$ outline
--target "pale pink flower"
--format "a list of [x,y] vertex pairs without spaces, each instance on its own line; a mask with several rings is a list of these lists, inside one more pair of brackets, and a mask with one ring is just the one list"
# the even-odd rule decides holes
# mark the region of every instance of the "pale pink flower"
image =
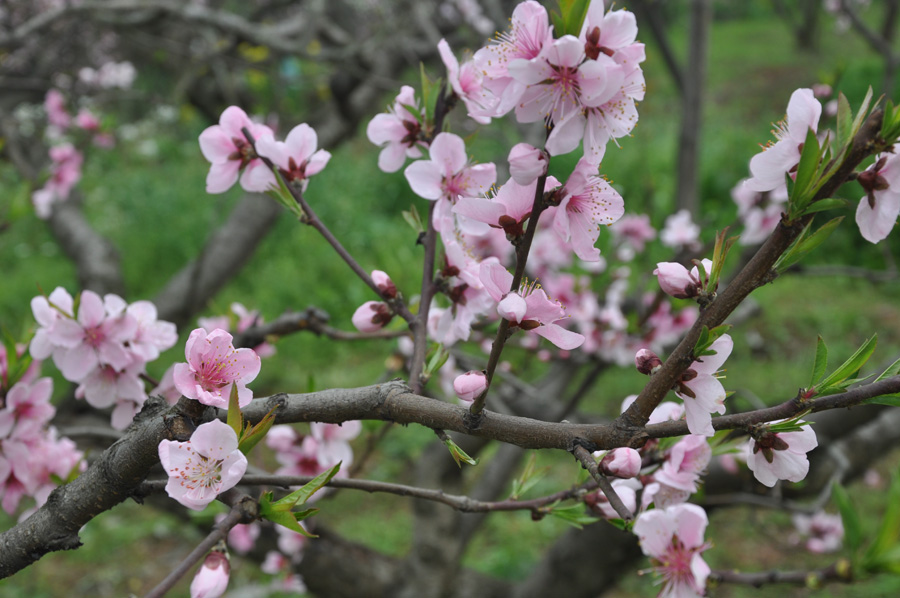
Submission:
[[[634,513],[637,509],[637,491],[641,490],[643,486],[637,478],[632,478],[628,479],[618,479],[612,480],[611,484],[617,495],[629,512]],[[586,495],[584,499],[590,508],[598,513],[606,519],[618,519],[621,517],[609,504],[608,497],[601,491],[599,490],[594,493]]]
[[455,392],[460,401],[465,403],[469,403],[482,394],[487,387],[487,380],[484,372],[472,370],[458,376],[454,379],[453,386]]
[[160,353],[174,346],[178,339],[176,328],[173,323],[157,319],[157,309],[151,301],[136,301],[128,306],[126,312],[138,323],[133,337],[129,339],[128,348],[138,359],[144,362],[154,361],[159,357]]
[[165,490],[171,497],[192,510],[202,510],[221,493],[235,486],[242,479],[247,467],[247,459],[238,449],[238,439],[234,429],[217,419],[197,427],[188,442],[161,440],[158,449],[160,460],[169,477]]
[[[498,189],[493,198],[460,197],[453,209],[453,212],[479,222],[483,222],[494,228],[502,229],[506,234],[508,239],[524,235],[524,223],[530,216],[534,203],[537,181],[524,186],[511,179]],[[559,185],[558,180],[549,176],[544,188],[549,189]]]
[[358,308],[354,313],[351,319],[354,326],[361,332],[366,333],[370,333],[378,331],[391,321],[394,315],[386,303],[377,301],[367,301]]
[[160,381],[158,386],[151,390],[151,394],[161,396],[166,400],[168,404],[175,405],[182,395],[180,391],[176,388],[174,381],[174,370],[176,364],[172,364],[164,373]]
[[798,421],[797,425],[804,425],[800,431],[775,433],[765,429],[750,439],[747,465],[759,482],[768,487],[773,487],[777,480],[785,480],[797,483],[805,478],[809,469],[807,454],[817,446],[816,434],[811,426],[802,421]]
[[[700,476],[706,469],[713,454],[705,436],[690,435],[681,439],[667,451],[665,460],[660,468],[652,475],[655,481],[675,491],[680,495],[677,500],[671,502],[685,502],[691,494],[697,492]],[[666,506],[657,502],[657,507]]]
[[495,116],[502,116],[515,107],[527,85],[513,79],[510,75],[509,68],[511,64],[535,62],[539,61],[553,42],[552,30],[546,9],[537,2],[529,0],[517,5],[510,20],[510,29],[496,37],[491,44],[477,51],[473,58],[478,71],[484,73],[483,86],[492,92],[499,100]]
[[841,548],[844,535],[844,530],[841,516],[829,514],[824,511],[818,511],[812,515],[796,514],[792,516],[792,521],[799,535],[806,538],[805,546],[811,553],[824,553],[835,552]]
[[626,214],[610,226],[610,231],[614,237],[628,243],[634,251],[641,252],[643,251],[647,242],[656,239],[656,231],[651,224],[649,215],[645,214]]
[[761,153],[755,155],[750,162],[750,169],[753,176],[746,184],[753,191],[768,191],[773,190],[784,184],[786,174],[793,172],[800,160],[801,151],[810,130],[816,132],[822,109],[820,102],[816,100],[812,89],[804,88],[795,90],[792,94],[787,109],[787,118],[776,125],[777,129],[773,131],[777,140],[774,144],[766,146]]
[[75,124],[80,128],[87,131],[98,131],[100,126],[100,120],[86,108],[82,108],[77,115],[75,119]]
[[239,406],[243,409],[252,399],[252,391],[245,386],[257,377],[260,369],[260,357],[250,349],[244,348],[236,350],[232,344],[233,336],[219,328],[208,335],[204,329],[198,328],[191,333],[185,347],[185,355],[188,363],[176,364],[173,376],[176,387],[185,397],[197,400],[206,405],[227,409],[233,384],[237,387]]
[[32,383],[20,381],[12,386],[6,394],[4,407],[0,410],[0,438],[11,436],[25,437],[38,434],[44,426],[55,415],[55,409],[50,403],[53,385],[51,378],[45,377],[39,379]]
[[353,462],[353,452],[349,442],[360,434],[362,427],[360,420],[352,420],[337,424],[314,422],[310,423],[311,437],[317,442],[316,455],[319,462],[324,468],[330,468],[340,462],[342,465],[341,470],[345,472]]
[[716,376],[717,373],[733,349],[733,342],[731,336],[726,334],[719,337],[708,349],[717,352],[713,355],[707,355],[697,360],[683,373],[681,378],[676,384],[676,393],[684,402],[687,424],[691,434],[713,436],[715,432],[710,418],[713,412],[724,414],[726,409],[724,403],[726,392]]
[[385,172],[396,172],[402,167],[407,157],[415,159],[421,157],[421,147],[428,147],[421,138],[422,134],[421,122],[425,117],[415,98],[413,87],[403,85],[388,113],[377,114],[367,126],[366,133],[370,142],[383,148],[379,155],[378,168]]
[[636,450],[626,447],[613,449],[605,455],[600,462],[599,467],[604,474],[624,479],[633,478],[637,476],[640,472],[642,462],[640,454]]
[[230,565],[227,553],[216,550],[209,552],[200,568],[196,572],[190,586],[190,598],[220,598],[226,591],[229,579]]
[[[306,190],[310,177],[322,171],[330,160],[331,154],[324,150],[317,150],[317,135],[314,129],[303,122],[290,130],[284,142],[276,141],[272,136],[264,136],[257,140],[256,149],[259,156],[270,159],[287,182],[300,184],[301,190]],[[262,169],[257,169],[247,174],[255,187],[269,182],[275,185],[272,173]]]
[[51,89],[46,93],[44,105],[47,115],[49,124],[64,129],[68,128],[71,123],[71,117],[66,110],[65,105],[65,99],[60,91],[56,89]]
[[218,125],[209,126],[200,134],[199,141],[202,154],[212,164],[205,183],[207,192],[213,194],[223,193],[233,186],[241,176],[241,186],[248,192],[265,192],[274,182],[274,176],[265,164],[256,154],[244,135],[243,128],[247,129],[257,142],[264,137],[274,137],[274,132],[265,125],[254,123],[243,110],[235,106],[230,106],[222,114]]
[[[876,243],[887,237],[895,224],[900,213],[900,159],[896,153],[876,156],[876,162],[858,176],[857,180],[867,193],[860,201],[856,213],[856,221],[862,235],[869,242]],[[894,150],[900,150],[899,146],[894,146]]]
[[[255,544],[261,533],[260,525],[256,523],[248,524],[237,524],[229,531],[227,539],[230,547],[239,554],[245,554],[249,552],[254,548]],[[225,514],[221,514],[216,517],[217,523],[225,518]]]
[[438,45],[439,54],[447,70],[447,79],[454,92],[464,103],[471,118],[481,124],[489,124],[498,102],[496,98],[483,87],[482,82],[483,75],[476,67],[472,60],[465,62],[461,67],[445,39],[441,39]]
[[90,373],[82,379],[80,384],[76,390],[76,398],[83,398],[92,406],[99,409],[110,407],[119,400],[130,400],[141,405],[146,399],[143,383],[139,376],[143,371],[144,365],[141,361],[132,364],[120,371],[108,365],[101,365],[92,369]]
[[562,198],[554,217],[554,229],[563,240],[570,241],[577,256],[584,261],[599,261],[600,251],[594,246],[600,234],[600,226],[612,224],[624,214],[624,205],[622,197],[613,189],[605,179],[597,176],[597,167],[582,157],[564,186],[559,192]]
[[429,149],[430,159],[417,161],[409,165],[404,173],[413,191],[422,198],[439,201],[435,211],[435,221],[449,213],[449,206],[456,203],[459,196],[474,196],[485,192],[496,182],[496,169],[493,163],[469,165],[464,142],[459,136],[451,133],[440,133],[434,139]]
[[699,243],[700,227],[692,221],[691,213],[687,210],[683,209],[667,217],[663,229],[660,234],[660,239],[663,245],[678,249],[686,248],[691,249],[699,248]]
[[657,267],[652,273],[657,276],[661,289],[670,296],[681,299],[695,298],[706,292],[715,291],[706,287],[711,273],[712,263],[709,259],[701,260],[704,270],[703,276],[696,265],[689,271],[683,265],[673,262],[663,262],[657,263]]
[[738,214],[745,226],[739,240],[741,245],[754,245],[762,242],[776,229],[788,200],[788,194],[786,184],[781,185],[770,191],[754,191],[746,184],[749,179],[743,179],[731,191],[732,200],[738,205]]
[[398,292],[396,286],[388,274],[380,270],[373,270],[370,274],[375,285],[383,295],[389,299],[397,298]]
[[524,186],[531,185],[538,177],[546,174],[549,162],[549,155],[544,151],[538,149],[526,143],[518,143],[509,152],[508,159],[511,178],[518,184]]
[[670,506],[664,509],[658,508],[642,513],[634,524],[633,532],[638,536],[643,553],[657,562],[653,569],[662,576],[663,587],[659,595],[662,598],[682,598],[699,597],[705,595],[706,583],[710,569],[700,554],[710,546],[702,540],[708,521],[705,511],[699,506],[687,503]]
[[524,285],[516,292],[509,291],[514,277],[497,262],[484,261],[481,266],[480,277],[486,290],[498,304],[497,313],[511,322],[511,327],[516,326],[545,338],[561,349],[569,350],[582,346],[585,337],[562,327],[554,323],[565,318],[565,311],[559,302],[551,301],[543,290],[534,286]]

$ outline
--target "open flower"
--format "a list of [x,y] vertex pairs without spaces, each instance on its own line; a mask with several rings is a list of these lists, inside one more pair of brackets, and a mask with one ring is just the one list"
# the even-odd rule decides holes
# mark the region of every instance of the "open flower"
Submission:
[[[416,101],[413,88],[405,85],[397,96],[389,112],[376,115],[367,125],[366,134],[371,142],[383,148],[379,155],[378,168],[385,172],[396,172],[402,167],[407,157],[416,159],[422,156],[420,147],[428,147],[420,138],[422,131],[420,121],[424,116]],[[414,115],[411,110],[419,113]]]
[[[750,441],[747,460],[747,465],[759,482],[772,488],[779,479],[795,482],[805,479],[809,469],[807,453],[817,447],[817,438],[811,426],[806,425],[800,431],[775,433],[764,427],[754,433],[754,437]],[[804,421],[798,421],[797,425],[803,425]]]
[[[298,183],[305,192],[309,178],[323,170],[331,158],[331,154],[324,150],[317,150],[317,135],[314,129],[303,122],[291,130],[283,142],[277,141],[271,136],[262,136],[256,143],[257,154],[270,159],[279,170],[286,181]],[[272,173],[264,169],[257,169],[247,174],[253,187],[259,187],[267,183],[275,183]]]
[[856,212],[856,221],[862,235],[868,241],[876,243],[886,238],[895,224],[900,213],[900,157],[896,154],[887,154],[877,158],[875,163],[858,176],[857,180],[866,192],[866,196],[861,199]]
[[461,66],[452,52],[447,41],[442,38],[438,44],[439,54],[447,70],[447,78],[455,94],[462,99],[468,111],[468,115],[479,124],[489,124],[498,101],[495,97],[484,88],[482,82],[483,74],[476,67],[473,60],[468,61]]
[[238,393],[239,405],[243,409],[252,399],[252,391],[245,386],[257,377],[260,369],[260,358],[253,350],[245,348],[235,349],[232,343],[233,339],[232,335],[222,329],[217,329],[207,335],[205,329],[199,328],[191,332],[185,347],[185,354],[188,363],[175,364],[174,381],[176,387],[185,397],[197,400],[206,405],[227,409],[232,385],[236,385]]
[[192,510],[202,510],[221,493],[235,486],[242,479],[248,464],[247,459],[238,449],[238,440],[235,431],[228,425],[218,420],[214,420],[197,427],[188,442],[161,440],[158,449],[159,458],[169,477],[166,490],[169,496]]
[[685,411],[688,428],[691,433],[706,436],[713,436],[715,432],[711,420],[711,413],[716,412],[721,414],[725,413],[724,401],[726,393],[716,374],[733,349],[733,342],[730,335],[724,334],[711,344],[709,349],[717,352],[713,355],[707,355],[696,361],[685,371],[676,386],[676,394],[684,401]]
[[242,109],[231,105],[222,114],[218,125],[209,126],[199,135],[199,144],[204,157],[212,164],[206,180],[206,191],[212,194],[223,193],[233,186],[241,175],[241,185],[247,192],[264,192],[274,181],[274,177],[265,164],[258,157],[243,133],[245,127],[257,141],[264,137],[274,137],[273,131],[269,127],[253,122]]
[[609,225],[621,218],[624,213],[624,205],[622,197],[609,184],[605,179],[597,176],[597,167],[582,157],[559,194],[563,197],[554,216],[554,230],[565,241],[570,241],[577,256],[584,261],[600,261],[600,251],[594,246],[600,234],[600,225]]
[[685,503],[662,509],[657,508],[644,513],[635,522],[633,530],[639,539],[642,551],[658,563],[653,569],[662,576],[663,586],[659,596],[669,598],[687,598],[704,596],[707,577],[710,572],[710,568],[700,554],[710,546],[702,540],[708,521],[705,511],[697,505]]

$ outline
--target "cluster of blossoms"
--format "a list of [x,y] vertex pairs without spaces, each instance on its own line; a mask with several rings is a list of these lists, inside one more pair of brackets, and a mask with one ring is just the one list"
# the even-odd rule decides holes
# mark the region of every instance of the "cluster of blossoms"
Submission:
[[161,352],[173,346],[177,339],[175,325],[157,319],[156,307],[146,300],[128,304],[118,295],[108,294],[102,298],[88,289],[80,295],[76,312],[75,301],[65,289],[58,287],[47,297],[39,296],[32,299],[31,307],[39,326],[30,345],[30,353],[36,360],[51,357],[65,379],[79,384],[75,397],[83,398],[95,408],[113,407],[112,424],[115,429],[125,429],[147,398],[141,378],[146,372],[146,363],[157,359]]
[[[54,479],[67,480],[75,469],[84,470],[83,455],[70,439],[58,436],[56,429],[48,424],[56,412],[50,401],[53,385],[51,377],[39,377],[40,361],[33,361],[24,372],[19,372],[15,381],[9,364],[22,356],[26,347],[19,347],[16,355],[9,355],[6,347],[0,344],[0,507],[11,516],[15,513],[23,497],[28,496],[34,499],[37,507],[42,505],[56,486]],[[21,515],[22,520],[30,514],[30,510]]]
[[310,434],[300,434],[294,427],[286,425],[274,426],[266,436],[266,445],[276,452],[276,458],[281,465],[276,472],[277,475],[298,476],[316,476],[341,463],[337,477],[347,477],[353,458],[353,453],[349,441],[357,437],[362,430],[361,421],[349,421],[339,425],[314,422],[310,424]]
[[59,90],[51,88],[46,95],[44,105],[48,123],[47,136],[54,143],[49,150],[50,164],[50,176],[42,188],[35,190],[32,194],[32,202],[39,217],[45,219],[49,217],[53,204],[67,200],[76,184],[80,181],[84,156],[72,143],[63,139],[67,131],[78,130],[91,136],[95,145],[102,148],[110,148],[114,142],[112,135],[102,131],[99,118],[86,108],[81,108],[76,116],[72,117],[67,110],[65,98]]
[[[241,333],[254,326],[258,326],[264,324],[264,319],[258,310],[249,310],[241,303],[235,302],[230,305],[231,314],[227,315],[198,318],[198,325],[211,334],[216,328],[229,332]],[[277,349],[271,344],[265,341],[251,349],[261,358],[272,357]]]

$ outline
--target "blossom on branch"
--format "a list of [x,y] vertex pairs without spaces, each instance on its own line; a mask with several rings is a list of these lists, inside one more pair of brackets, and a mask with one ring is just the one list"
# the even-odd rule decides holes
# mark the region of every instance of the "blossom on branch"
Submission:
[[711,414],[715,412],[723,415],[726,409],[724,403],[726,393],[716,374],[733,350],[733,342],[730,335],[724,334],[711,344],[709,350],[717,352],[713,355],[707,355],[694,361],[690,367],[682,373],[680,380],[676,383],[675,392],[684,402],[686,418],[689,431],[694,435],[713,436],[715,432],[712,425]]
[[421,157],[421,147],[428,147],[422,139],[422,123],[425,115],[415,99],[413,87],[403,85],[388,113],[377,114],[367,126],[366,133],[369,140],[374,144],[382,147],[378,160],[378,168],[385,172],[396,172],[402,167],[407,157],[415,159]]
[[237,387],[239,407],[243,408],[252,400],[253,392],[245,386],[255,379],[260,370],[260,358],[253,350],[246,348],[234,349],[232,335],[219,328],[208,334],[204,329],[198,328],[191,333],[185,347],[186,363],[175,364],[174,381],[176,387],[185,397],[197,400],[206,405],[227,409],[232,385]]
[[801,431],[774,433],[764,426],[753,432],[748,451],[747,465],[759,482],[768,487],[773,487],[777,480],[785,480],[797,483],[805,478],[809,470],[807,454],[818,445],[816,435],[811,426],[802,421],[796,423],[803,426]]
[[460,401],[464,403],[470,403],[484,392],[487,387],[487,380],[484,371],[476,371],[472,370],[458,376],[454,379],[453,386],[455,392]]
[[600,261],[600,251],[594,246],[599,237],[601,225],[609,225],[621,218],[624,213],[624,205],[622,197],[609,184],[606,180],[598,175],[597,167],[585,159],[581,158],[566,183],[558,193],[562,197],[554,218],[554,229],[563,240],[571,243],[576,255],[581,259],[587,261]]
[[[272,161],[287,182],[299,184],[302,191],[306,190],[310,177],[322,171],[329,162],[331,155],[327,150],[317,150],[318,139],[315,130],[303,122],[291,130],[283,142],[275,140],[272,136],[262,136],[256,142],[257,154]],[[275,185],[274,177],[268,169],[257,168],[246,175],[254,188],[269,184]]]
[[642,551],[657,563],[653,568],[662,578],[663,587],[659,595],[660,598],[687,598],[703,596],[710,568],[700,555],[710,546],[703,539],[708,520],[705,511],[697,505],[686,503],[660,509],[653,509],[640,515],[634,525],[633,531],[638,536]]
[[227,551],[215,549],[209,552],[200,568],[196,572],[190,586],[190,598],[220,598],[226,591],[229,579],[230,569],[230,564]]
[[464,103],[471,118],[480,124],[489,124],[498,102],[494,96],[483,87],[482,80],[483,76],[471,59],[461,66],[446,41],[442,38],[438,44],[439,54],[447,70],[447,79],[454,92]]
[[391,321],[394,315],[390,308],[386,303],[377,301],[367,301],[358,308],[354,313],[351,319],[354,326],[361,332],[366,333],[370,333],[378,331]]
[[206,180],[206,192],[213,194],[223,193],[232,187],[239,179],[243,189],[250,192],[265,192],[274,182],[274,176],[257,154],[243,132],[245,127],[257,142],[264,137],[274,137],[273,131],[265,125],[254,123],[243,110],[235,106],[229,106],[222,114],[218,125],[209,126],[199,135],[199,144],[204,157],[212,164]]
[[166,487],[168,495],[190,509],[202,510],[221,493],[235,486],[242,478],[247,468],[247,459],[238,448],[238,438],[233,428],[218,420],[213,420],[197,427],[187,442],[161,440],[158,449],[159,458],[169,477]]
[[[876,162],[856,178],[867,194],[860,200],[856,213],[856,222],[863,237],[870,242],[877,243],[886,238],[896,223],[900,210],[900,157],[894,153],[876,156]],[[893,146],[895,151],[900,148]]]

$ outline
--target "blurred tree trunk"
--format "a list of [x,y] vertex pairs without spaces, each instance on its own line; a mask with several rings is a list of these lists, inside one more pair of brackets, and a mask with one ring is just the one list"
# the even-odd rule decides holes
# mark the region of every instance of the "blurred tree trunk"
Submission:
[[794,0],[773,0],[775,12],[786,22],[794,34],[795,41],[798,49],[806,51],[815,51],[818,45],[819,18],[821,6],[821,0],[802,0],[798,2]]
[[712,19],[712,7],[711,0],[691,0],[689,35],[690,36],[687,62],[688,68],[682,69],[682,120],[678,146],[676,204],[678,209],[687,209],[696,220],[699,209],[699,143],[702,123],[703,95],[706,77],[709,27]]

